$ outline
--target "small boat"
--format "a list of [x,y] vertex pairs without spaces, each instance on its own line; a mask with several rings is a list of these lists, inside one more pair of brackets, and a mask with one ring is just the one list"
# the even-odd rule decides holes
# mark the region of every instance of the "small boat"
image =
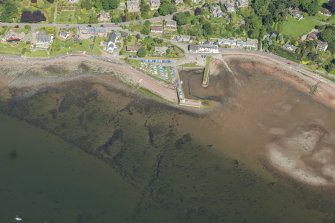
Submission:
[[17,215],[14,219],[17,221],[22,221],[23,219],[18,216]]

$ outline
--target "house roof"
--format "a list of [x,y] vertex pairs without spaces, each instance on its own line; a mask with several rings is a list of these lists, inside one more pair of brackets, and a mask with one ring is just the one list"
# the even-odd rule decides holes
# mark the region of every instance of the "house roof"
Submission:
[[115,31],[114,30],[109,34],[108,38],[108,42],[112,42],[115,43],[117,36]]
[[139,51],[137,50],[141,47],[139,46],[126,46],[126,51]]
[[151,26],[150,30],[151,28],[151,31],[163,31],[163,27],[161,26]]
[[39,31],[36,35],[36,41],[39,42],[51,42],[52,38],[51,36],[47,34],[45,30],[43,30]]

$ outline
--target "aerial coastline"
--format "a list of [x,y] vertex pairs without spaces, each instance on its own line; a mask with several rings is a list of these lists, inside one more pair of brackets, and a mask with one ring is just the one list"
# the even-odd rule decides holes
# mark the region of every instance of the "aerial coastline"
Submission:
[[[34,59],[27,59],[11,57],[3,57],[0,62],[1,68],[1,77],[0,82],[2,98],[10,99],[10,89],[26,89],[25,97],[30,97],[39,92],[39,89],[45,90],[50,87],[83,80],[95,83],[100,83],[113,88],[117,88],[128,91],[127,89],[113,81],[115,77],[135,90],[141,88],[146,89],[165,100],[169,105],[180,109],[185,110],[185,106],[178,106],[177,93],[175,88],[159,82],[132,68],[126,64],[121,64],[85,55],[73,55],[55,58],[45,59],[42,61]],[[224,64],[219,57],[214,59],[210,66],[210,78],[215,77],[218,73],[222,72],[222,68],[226,67],[225,76],[236,79],[240,74],[233,68],[227,67],[234,61],[240,61],[242,68],[254,73],[257,77],[257,72],[261,71],[309,96],[325,105],[334,109],[334,101],[335,89],[333,85],[326,82],[320,82],[320,79],[303,75],[299,72],[295,72],[290,68],[280,67],[281,62],[276,63],[263,58],[247,55],[224,55]],[[300,156],[293,157],[287,156],[289,153],[278,154],[286,150],[278,149],[283,142],[291,139],[285,137],[284,130],[276,131],[270,128],[269,131],[273,134],[282,137],[284,141],[270,143],[267,147],[268,155],[266,159],[273,167],[301,182],[317,186],[322,186],[329,185],[328,180],[322,179],[317,175],[309,175],[304,171],[305,166],[300,169],[296,166],[291,166],[294,159],[299,162]],[[220,103],[214,102],[212,107],[194,108],[186,107],[188,111],[204,115],[212,110],[220,109]],[[317,148],[315,142],[320,140],[319,138],[311,141],[310,148],[310,152]],[[237,81],[235,84],[240,88],[249,84]],[[298,151],[302,151],[299,145],[291,144]],[[300,134],[309,134],[308,131],[319,131],[307,128],[305,133]],[[311,93],[311,87],[317,84],[317,88]],[[293,171],[296,167],[300,172]],[[322,139],[324,133],[320,133]],[[299,126],[298,131],[302,131]],[[296,133],[298,138],[300,133]],[[289,158],[291,161],[284,160]],[[290,133],[287,137],[291,137]],[[334,168],[331,166],[326,168]],[[286,168],[294,168],[289,170]],[[155,100],[160,100],[154,97]]]

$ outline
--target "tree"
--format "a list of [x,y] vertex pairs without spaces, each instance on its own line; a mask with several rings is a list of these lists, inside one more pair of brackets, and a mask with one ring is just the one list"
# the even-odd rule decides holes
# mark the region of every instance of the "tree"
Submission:
[[162,3],[161,4],[159,9],[158,10],[159,14],[163,16],[170,14],[172,14],[177,11],[176,6],[173,4],[168,0],[164,0],[160,2]]
[[213,30],[211,24],[207,22],[208,23],[206,23],[203,25],[204,35],[208,36],[209,35],[213,34]]
[[80,6],[82,7],[80,8],[86,8],[84,9],[88,10],[92,8],[91,1],[89,0],[84,0],[82,1]]
[[327,8],[333,13],[335,13],[335,0],[330,0],[327,5]]
[[150,21],[145,21],[140,32],[145,35],[148,35],[150,32],[150,28],[151,24]]
[[14,1],[8,1],[8,0],[4,2],[6,3],[2,3],[0,4],[4,4],[2,12],[0,16],[0,21],[5,22],[12,22],[16,15],[18,11],[16,5]]
[[202,9],[198,7],[194,10],[194,15],[196,16],[201,15],[202,11]]
[[305,1],[301,1],[301,8],[302,10],[307,12],[308,14],[313,16],[317,14],[320,8],[319,3],[319,1],[317,0],[303,0]]
[[141,3],[140,8],[141,16],[145,19],[147,19],[151,17],[150,14],[150,6],[142,0]]
[[181,13],[178,13],[174,15],[174,19],[177,23],[179,25],[184,25],[188,23],[188,18],[184,12],[179,12]]
[[120,1],[118,0],[110,0],[109,5],[111,10],[112,9],[117,9],[120,3]]
[[262,17],[265,17],[269,13],[268,9],[271,2],[271,0],[255,0],[252,6],[253,6],[253,8],[256,14]]
[[330,43],[330,42],[334,42],[335,40],[335,27],[330,25],[322,27],[321,28],[320,36],[323,41]]
[[147,53],[147,52],[146,48],[142,46],[141,49],[140,47],[137,53],[137,56],[141,57],[145,57]]

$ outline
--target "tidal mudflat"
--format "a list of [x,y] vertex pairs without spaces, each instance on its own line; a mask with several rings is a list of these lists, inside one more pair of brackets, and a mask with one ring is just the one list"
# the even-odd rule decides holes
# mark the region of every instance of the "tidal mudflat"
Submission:
[[[10,169],[14,160],[26,159],[47,172],[40,179],[51,173],[46,166],[58,171],[56,181],[61,183],[47,187],[54,182],[47,180],[44,184],[30,183],[37,188],[25,190],[25,179],[17,188],[10,178],[20,177],[20,171],[12,171],[10,176],[4,174],[2,179],[15,189],[10,192],[11,196],[5,196],[7,188],[0,190],[9,210],[21,210],[31,223],[41,219],[39,212],[30,212],[24,201],[29,201],[34,210],[43,209],[43,218],[56,223],[60,218],[67,222],[110,222],[116,215],[120,222],[334,222],[335,192],[332,187],[315,187],[302,183],[271,160],[271,152],[274,148],[287,157],[287,145],[300,145],[295,138],[305,131],[312,135],[320,130],[317,139],[309,139],[313,148],[320,145],[313,142],[325,139],[320,148],[331,150],[331,134],[334,130],[334,114],[332,110],[317,102],[309,95],[270,75],[273,71],[254,62],[233,59],[228,61],[233,74],[223,67],[219,67],[214,75],[206,92],[192,84],[189,96],[218,101],[221,105],[207,114],[200,114],[182,110],[154,101],[149,93],[145,97],[121,83],[109,73],[98,78],[86,77],[32,89],[28,87],[7,89],[1,102],[1,112],[15,118],[16,128],[25,132],[45,131],[56,139],[35,137],[31,145],[43,151],[55,151],[61,147],[57,160],[74,150],[79,150],[81,155],[71,155],[70,163],[83,162],[76,177],[64,175],[64,162],[42,162],[53,156],[39,152],[29,156],[17,152],[17,158],[13,160],[12,151],[21,151],[24,145],[14,143],[10,148],[1,154],[3,169]],[[75,190],[80,190],[80,208],[68,209],[77,214],[69,215],[62,212],[62,202],[77,206],[70,201]],[[59,190],[60,203],[48,203],[49,196],[39,197],[33,195],[44,188],[49,188],[49,194]],[[191,72],[181,73],[185,86],[199,76]],[[310,169],[329,184],[331,178],[319,169]],[[306,157],[298,154],[296,168],[305,169],[300,164]],[[92,162],[98,162],[102,169],[88,170]],[[23,162],[15,163],[32,172],[37,171]],[[7,127],[13,125],[14,120],[3,115]],[[8,133],[8,141],[14,141],[15,130]],[[0,218],[7,221],[15,211],[11,211]],[[25,129],[19,125],[33,125],[39,129]],[[317,165],[306,162],[309,169]],[[86,199],[82,194],[86,194],[92,199]],[[29,147],[24,151],[29,154]],[[326,160],[327,165],[333,161]],[[42,138],[45,144],[40,145]],[[124,202],[120,207],[118,202]]]

